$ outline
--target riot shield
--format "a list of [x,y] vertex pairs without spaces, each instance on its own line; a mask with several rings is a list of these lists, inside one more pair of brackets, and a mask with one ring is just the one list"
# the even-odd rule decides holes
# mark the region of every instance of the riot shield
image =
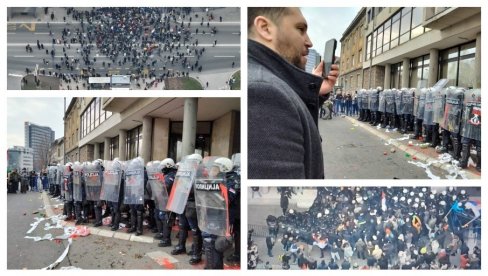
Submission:
[[386,106],[385,93],[384,91],[380,91],[378,96],[379,100],[378,100],[379,102],[378,111],[384,113],[385,111]]
[[92,163],[85,165],[83,174],[85,182],[86,194],[86,199],[92,201],[100,201],[100,196],[102,185],[102,171],[100,163]]
[[425,99],[425,106],[423,118],[423,124],[428,125],[432,125],[434,124],[433,119],[433,115],[434,111],[433,107],[434,101],[434,97],[435,91],[431,88],[430,87],[427,91]]
[[74,164],[73,167],[73,199],[76,201],[81,201],[83,200],[82,195],[82,175],[83,165],[79,164]]
[[62,183],[63,175],[63,166],[59,164],[58,166],[57,164],[56,179],[56,184],[62,186],[61,183]]
[[122,177],[122,164],[118,161],[107,161],[105,164],[103,174],[103,183],[100,195],[100,200],[105,200],[111,202],[119,202],[119,196],[120,188]]
[[395,94],[393,90],[391,89],[386,89],[385,92],[385,112],[394,114],[395,110]]
[[157,209],[164,211],[166,211],[166,206],[168,201],[168,197],[167,188],[165,182],[164,176],[162,172],[162,165],[158,162],[153,162],[147,165],[146,168],[148,176],[148,185],[150,185],[152,193],[152,198],[154,201]]
[[144,161],[140,158],[136,158],[128,161],[126,170],[124,175],[125,179],[124,194],[124,204],[144,204]]
[[439,124],[442,128],[441,124],[443,121],[445,105],[445,102],[447,89],[443,89],[439,90],[436,90],[434,93],[433,114],[433,122]]
[[413,114],[414,100],[414,89],[404,89],[402,96],[402,108],[401,110],[402,114],[408,115],[412,115]]
[[231,159],[233,163],[234,169],[235,170],[240,172],[241,160],[241,155],[240,153],[237,153],[233,154]]
[[71,172],[69,168],[71,168],[69,166],[65,166],[64,168],[63,179],[63,183],[65,200],[70,201],[74,200],[73,199],[73,183],[69,183],[72,181],[71,176]]
[[481,89],[472,89],[465,92],[464,97],[464,114],[463,119],[462,130],[461,135],[466,138],[473,139],[481,142]]
[[376,89],[372,89],[370,93],[369,102],[369,109],[373,112],[374,112],[378,111],[379,103],[379,97],[378,90]]
[[423,117],[425,109],[425,101],[427,92],[427,88],[422,88],[419,93],[418,96],[415,97],[417,101],[416,105],[416,112],[414,113],[417,119],[423,120]]
[[395,106],[396,114],[399,115],[403,115],[402,110],[403,112],[403,94],[405,89],[401,89],[399,90],[395,90]]
[[370,109],[369,108],[369,92],[368,90],[364,90],[362,94],[361,93],[362,97],[362,108],[366,110]]
[[364,89],[360,89],[357,94],[357,104],[359,109],[360,109],[364,108],[362,106],[362,92],[363,94],[365,90]]
[[178,214],[182,214],[185,210],[185,207],[190,193],[194,183],[197,170],[199,165],[199,161],[195,159],[188,159],[186,156],[180,163],[178,168],[170,195],[168,201],[166,208],[168,210]]
[[218,166],[216,166],[215,161],[218,157],[206,157],[200,165],[197,172],[194,190],[197,215],[199,228],[204,232],[219,236],[230,236],[229,225],[228,200],[228,194],[225,182],[225,173],[220,171]]
[[443,128],[454,134],[460,133],[461,120],[462,116],[464,94],[465,90],[463,88],[449,87],[446,92],[447,94],[442,123],[439,125]]

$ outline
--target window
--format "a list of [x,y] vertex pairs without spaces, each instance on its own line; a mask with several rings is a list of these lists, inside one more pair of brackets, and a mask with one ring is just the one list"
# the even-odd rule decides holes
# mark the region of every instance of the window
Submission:
[[364,60],[369,60],[371,57],[371,38],[372,40],[371,34],[367,36],[366,51],[366,59]]
[[429,65],[430,61],[429,59],[429,55],[425,55],[411,60],[410,70],[411,70],[410,78],[409,83],[409,87],[413,87],[420,88],[420,87],[424,86],[425,81],[428,80],[429,74]]
[[117,157],[119,157],[119,136],[117,136],[115,137],[110,139],[109,151],[110,151],[109,155],[111,160],[112,160]]
[[403,65],[401,61],[400,63],[394,64],[391,65],[391,83],[389,88],[401,88],[401,83],[402,77]]
[[126,142],[127,146],[127,151],[128,159],[132,159],[137,157],[139,156],[141,152],[142,142],[142,125],[139,126],[127,132],[127,138]]
[[101,100],[100,98],[95,98],[88,106],[82,114],[80,118],[81,118],[81,127],[80,138],[82,138],[89,134],[92,131],[102,123],[108,118],[110,117],[112,113],[108,111],[105,111],[102,109]]
[[[195,152],[196,152],[202,155],[202,157],[208,156],[210,153],[211,136],[212,126],[212,122],[197,122],[197,126],[195,146]],[[179,160],[183,157],[181,153],[183,124],[182,122],[171,122],[171,132],[170,136],[168,157],[175,160]]]
[[400,33],[400,44],[407,42],[410,38],[411,17],[411,8],[403,8],[401,12],[402,16],[401,18]]
[[398,40],[400,32],[400,13],[395,14],[392,19],[391,36],[390,48],[393,48],[397,46],[398,44]]
[[421,25],[422,21],[422,8],[416,7],[412,9],[412,11],[411,38],[414,38],[424,33],[424,29]]
[[440,78],[448,78],[448,85],[459,86],[469,88],[474,87],[476,83],[475,75],[475,60],[476,42],[471,42],[466,44],[447,49],[440,53]]

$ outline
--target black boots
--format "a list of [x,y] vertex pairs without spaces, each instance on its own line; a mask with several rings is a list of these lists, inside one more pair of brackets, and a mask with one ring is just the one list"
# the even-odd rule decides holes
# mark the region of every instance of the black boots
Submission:
[[193,230],[192,228],[193,247],[193,251],[191,257],[189,261],[190,264],[193,265],[200,263],[202,260],[201,258],[202,254],[202,250],[203,242],[201,234],[201,232],[199,229]]

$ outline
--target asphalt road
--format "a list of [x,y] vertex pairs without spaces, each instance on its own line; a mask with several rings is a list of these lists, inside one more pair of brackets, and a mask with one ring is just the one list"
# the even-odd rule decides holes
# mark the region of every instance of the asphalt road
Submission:
[[[429,177],[424,169],[407,162],[412,161],[411,157],[406,157],[405,153],[391,145],[385,145],[387,142],[374,135],[370,132],[353,124],[345,118],[339,116],[329,120],[323,120],[319,119],[319,130],[323,138],[322,148],[324,156],[325,170],[325,177],[328,179],[391,179],[395,178],[404,179],[429,179]],[[431,166],[430,170],[435,175],[445,179],[446,172],[444,170]],[[390,152],[394,147],[397,152]],[[385,132],[385,129],[380,129],[379,131]],[[395,133],[394,136],[402,136]]]
[[[203,269],[204,263],[193,266],[188,264],[189,256],[185,255],[171,256],[170,252],[174,247],[159,248],[156,243],[148,243],[122,240],[115,238],[109,238],[98,235],[89,235],[85,237],[74,238],[67,257],[55,268],[72,267],[86,269]],[[63,229],[52,229],[45,231],[44,226],[45,222],[41,222],[31,234],[25,234],[31,228],[30,224],[34,222],[36,217],[41,217],[41,214],[45,214],[41,194],[37,192],[29,192],[25,194],[7,194],[7,269],[40,269],[48,266],[57,260],[68,244],[67,239],[60,242],[46,240],[35,242],[31,239],[24,238],[27,236],[38,236],[42,237],[50,232],[53,236],[63,235]],[[176,232],[172,232],[172,239],[173,246],[177,245]],[[155,235],[144,228],[144,236],[150,236]],[[191,237],[187,241],[187,249],[191,248]],[[226,257],[232,254],[232,249],[225,253]],[[58,201],[51,199],[51,204],[58,204]],[[155,258],[150,258],[153,254],[158,256]],[[99,229],[109,229],[104,226]],[[160,261],[165,259],[170,261]],[[123,232],[123,229],[117,231]]]
[[[76,52],[81,44],[71,44],[70,50],[62,44],[52,44],[52,37],[50,36],[45,23],[33,23],[35,30],[22,27],[17,27],[27,24],[15,23],[9,23],[10,29],[7,36],[7,60],[8,74],[24,74],[27,67],[32,70],[38,65],[40,69],[44,69],[54,72],[54,64],[60,64],[63,56],[63,46],[69,58],[78,58],[81,56]],[[191,42],[195,42],[198,38],[198,49],[205,48],[205,52],[198,62],[203,66],[203,71],[209,71],[232,68],[232,61],[235,68],[240,68],[240,24],[214,22],[210,25],[215,25],[218,31],[216,35],[209,34],[207,27],[201,27],[197,24],[192,24],[193,34]],[[109,68],[106,63],[113,63],[95,47],[95,51],[92,51],[91,58],[96,57],[96,61],[93,66],[99,74],[104,74],[108,73],[115,74],[130,74],[132,70],[130,62],[119,66],[115,63]],[[164,67],[186,72],[189,68],[183,68],[178,62],[171,66],[171,62],[164,59],[165,56],[170,56],[170,52],[162,52],[160,56],[153,54],[149,60],[151,61],[156,60],[157,62],[154,68],[158,71],[162,71]],[[61,31],[67,25],[63,24],[50,24],[56,39]],[[64,68],[56,72],[80,74],[80,69],[87,67],[80,62],[73,72]],[[192,64],[198,59],[191,53],[184,56],[190,60]],[[55,52],[54,60],[50,55],[45,53],[46,49],[50,50],[54,48]],[[37,39],[44,45],[44,49],[39,50],[37,47]],[[28,43],[33,48],[33,52],[26,52],[25,48]],[[80,24],[73,24],[68,26],[73,31]],[[200,30],[198,34],[193,33],[198,26]],[[207,30],[206,34],[202,34],[202,29]],[[49,64],[44,64],[43,59],[49,62]],[[213,46],[215,40],[217,40],[217,46]],[[117,61],[124,59],[121,56]],[[190,72],[196,74],[197,70]],[[106,67],[102,66],[105,61]],[[13,26],[17,26],[14,31]],[[183,51],[184,47],[180,50]]]

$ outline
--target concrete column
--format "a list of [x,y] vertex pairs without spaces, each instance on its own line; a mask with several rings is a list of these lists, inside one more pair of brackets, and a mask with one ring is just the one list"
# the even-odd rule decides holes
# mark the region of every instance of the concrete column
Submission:
[[196,134],[197,124],[198,98],[185,98],[184,111],[183,123],[182,142],[182,146],[181,157],[194,153],[195,149]]
[[481,33],[478,33],[476,36],[476,43],[475,62],[475,79],[474,88],[481,88],[481,62],[482,64],[481,55]]
[[410,87],[409,82],[410,59],[409,58],[405,58],[401,61],[403,61],[402,68],[403,66],[402,73],[402,80],[401,87],[396,87],[399,88],[397,89]]
[[391,64],[385,64],[385,72],[384,81],[384,85],[383,89],[387,89],[391,88]]
[[103,159],[106,160],[111,160],[110,155],[110,150],[111,138],[109,137],[105,137],[104,142],[104,155]]
[[101,159],[100,158],[100,143],[94,143],[94,149],[93,160]]
[[127,142],[127,130],[125,130],[121,129],[120,131],[119,129],[119,156],[118,156],[120,161],[124,161],[126,160],[126,156],[127,150],[126,152]]
[[[168,157],[168,148],[170,132],[170,120],[167,118],[154,118],[153,128],[152,135],[152,156],[151,154],[153,160],[162,160]],[[179,161],[178,159],[174,162]]]
[[143,116],[142,135],[142,145],[140,157],[141,156],[147,164],[151,159],[151,153],[152,137],[153,125],[152,127],[153,118],[151,117],[145,116],[144,118]]
[[430,49],[429,55],[430,53],[429,70],[428,82],[428,87],[432,87],[437,81],[438,76],[439,64],[439,50],[437,49]]

